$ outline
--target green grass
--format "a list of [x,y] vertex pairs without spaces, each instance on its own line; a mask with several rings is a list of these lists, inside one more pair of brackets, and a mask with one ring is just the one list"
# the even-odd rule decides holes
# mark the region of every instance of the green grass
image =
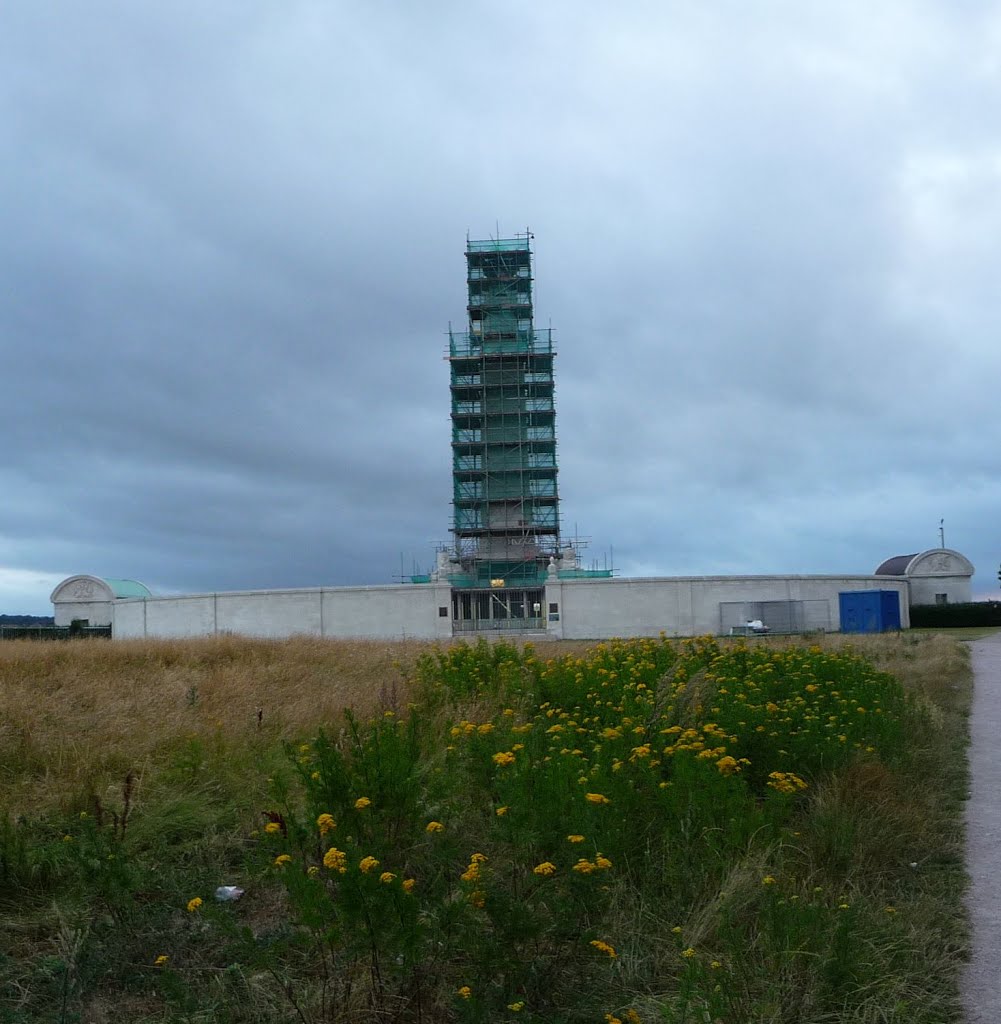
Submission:
[[[0,820],[0,1022],[334,1021],[745,1022],[907,1021],[928,1024],[959,1020],[955,973],[966,951],[961,834],[969,676],[963,647],[939,636],[904,634],[814,645],[649,641],[613,642],[544,662],[538,651],[501,644],[387,651],[235,641],[64,652],[46,685],[59,697],[75,684],[63,718],[43,729],[46,712],[7,710],[3,771],[9,794],[37,794]],[[74,714],[98,721],[101,701],[122,701],[138,677],[161,704],[156,737],[123,721],[100,750],[64,751]],[[343,696],[345,665],[353,666],[355,714],[305,718],[309,693],[324,682],[309,660],[327,665]],[[26,647],[0,681],[10,692],[40,671]],[[256,703],[286,679],[295,722],[274,703],[259,722]],[[216,903],[212,893],[225,882],[247,890],[237,902]]]

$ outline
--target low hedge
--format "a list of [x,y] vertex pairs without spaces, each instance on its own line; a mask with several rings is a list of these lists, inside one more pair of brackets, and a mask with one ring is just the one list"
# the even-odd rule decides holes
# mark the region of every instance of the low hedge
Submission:
[[936,605],[915,605],[910,608],[910,623],[912,627],[943,628],[1001,626],[1001,601],[981,601],[976,602]]

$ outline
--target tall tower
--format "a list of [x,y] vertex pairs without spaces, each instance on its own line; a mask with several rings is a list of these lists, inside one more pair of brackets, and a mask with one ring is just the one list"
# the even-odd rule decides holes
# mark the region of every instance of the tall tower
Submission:
[[[452,575],[453,587],[490,591],[494,600],[479,603],[497,613],[500,601],[508,611],[523,604],[530,618],[535,593],[513,600],[499,593],[542,588],[550,557],[560,555],[553,366],[554,352],[550,330],[534,329],[531,235],[527,232],[514,238],[467,242],[468,331],[449,332],[455,556],[462,570]],[[457,621],[464,618],[460,604],[454,601]],[[469,595],[474,614],[477,597]]]

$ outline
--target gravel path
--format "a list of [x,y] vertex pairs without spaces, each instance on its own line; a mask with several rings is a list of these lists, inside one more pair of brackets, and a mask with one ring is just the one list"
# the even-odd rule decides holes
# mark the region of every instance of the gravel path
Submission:
[[973,929],[972,941],[973,955],[961,982],[962,996],[969,1024],[999,1024],[1001,1020],[1001,759],[998,755],[998,742],[1001,735],[1001,633],[971,644],[975,684],[971,721],[970,767],[972,780],[971,795],[966,808],[967,845],[967,865],[972,883],[967,898]]

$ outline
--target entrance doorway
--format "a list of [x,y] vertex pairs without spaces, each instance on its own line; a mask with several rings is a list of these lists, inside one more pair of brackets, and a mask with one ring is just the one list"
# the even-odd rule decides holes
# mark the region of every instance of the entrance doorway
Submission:
[[494,588],[487,590],[452,590],[452,603],[453,632],[496,631],[544,631],[543,600],[544,594],[542,589],[516,589]]

